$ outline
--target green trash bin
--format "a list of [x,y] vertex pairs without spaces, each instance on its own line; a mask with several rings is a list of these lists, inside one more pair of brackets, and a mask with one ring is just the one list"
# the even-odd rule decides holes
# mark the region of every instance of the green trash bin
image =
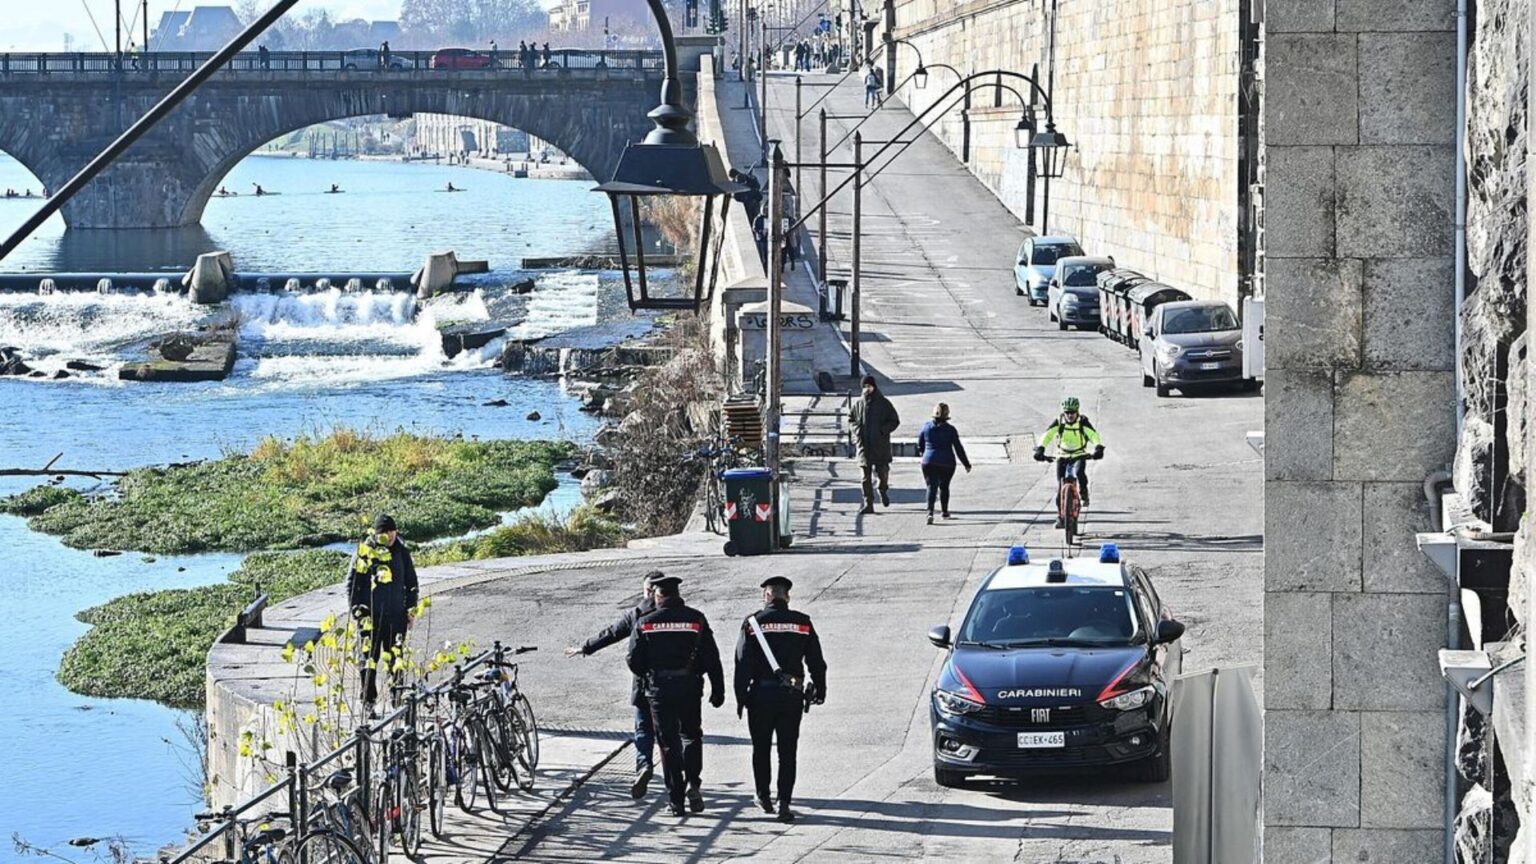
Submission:
[[724,550],[727,556],[769,554],[774,550],[774,535],[777,529],[772,498],[772,475],[767,468],[730,469],[722,474],[725,485],[725,514],[729,529],[729,541],[725,543]]

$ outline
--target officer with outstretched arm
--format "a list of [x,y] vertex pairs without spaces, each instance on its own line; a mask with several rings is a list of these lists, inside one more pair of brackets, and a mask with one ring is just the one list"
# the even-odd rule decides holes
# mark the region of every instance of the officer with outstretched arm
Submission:
[[[632,740],[636,762],[636,777],[631,786],[631,796],[637,800],[643,797],[654,774],[652,758],[655,742],[655,733],[648,707],[642,691],[642,680],[635,675],[632,679],[631,702],[634,709],[634,735]],[[580,646],[566,648],[566,656],[589,656],[606,647],[629,639],[638,620],[655,609],[652,580],[665,577],[661,571],[653,570],[643,575],[641,599],[638,604],[625,612],[622,616]]]
[[767,814],[776,812],[769,794],[771,775],[771,747],[776,737],[779,763],[777,818],[784,823],[795,820],[791,805],[796,777],[797,749],[802,715],[810,704],[822,704],[826,695],[826,665],[819,639],[809,616],[789,608],[790,579],[774,575],[762,582],[764,608],[744,619],[735,652],[734,686],[738,715],[746,710],[753,751],[752,759],[757,803]]
[[714,635],[703,613],[686,605],[679,594],[679,577],[664,576],[650,580],[655,596],[656,610],[638,619],[628,645],[627,662],[632,672],[644,680],[644,691],[660,749],[664,777],[672,816],[683,816],[685,789],[689,809],[698,814],[704,808],[701,791],[702,749],[701,705],[703,681],[707,676],[711,687],[710,704],[717,708],[724,704],[723,672]]

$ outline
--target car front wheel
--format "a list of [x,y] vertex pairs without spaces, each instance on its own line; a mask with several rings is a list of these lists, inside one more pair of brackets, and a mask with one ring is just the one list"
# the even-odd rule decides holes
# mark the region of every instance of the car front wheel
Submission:
[[934,778],[937,785],[944,788],[958,788],[964,785],[966,775],[962,772],[945,769],[934,763]]
[[1158,753],[1135,764],[1135,776],[1140,781],[1150,783],[1163,783],[1169,780],[1171,772],[1170,736],[1165,731],[1160,738]]

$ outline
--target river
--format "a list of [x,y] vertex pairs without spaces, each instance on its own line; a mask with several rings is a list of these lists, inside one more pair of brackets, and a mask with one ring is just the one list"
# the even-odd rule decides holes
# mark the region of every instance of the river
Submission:
[[[0,378],[0,467],[39,466],[61,452],[60,467],[111,469],[210,457],[248,447],[264,435],[291,436],[344,424],[383,431],[397,429],[497,437],[589,438],[596,425],[551,383],[507,378],[488,365],[495,349],[446,360],[434,328],[436,312],[418,310],[408,294],[369,292],[238,296],[232,301],[243,322],[241,356],[231,379],[211,384],[122,384],[109,374],[46,382]],[[236,167],[224,184],[245,192],[254,181],[280,196],[214,198],[199,230],[67,235],[56,218],[4,263],[2,271],[103,271],[184,270],[199,251],[227,249],[243,271],[411,271],[431,250],[454,249],[464,258],[489,258],[494,268],[454,314],[473,320],[524,255],[570,255],[602,248],[612,231],[604,201],[584,182],[528,180],[457,167],[253,157]],[[80,836],[122,836],[141,855],[179,838],[199,804],[195,750],[177,727],[188,715],[150,702],[85,698],[67,692],[53,679],[60,655],[85,628],[71,617],[80,609],[131,591],[215,583],[239,563],[236,555],[166,556],[147,564],[138,553],[100,559],[27,530],[22,519],[0,516],[0,693],[0,738],[7,748],[5,782],[0,785],[0,859],[8,858],[12,833],[46,847]],[[165,330],[194,325],[207,314],[176,296],[0,294],[0,346],[18,345],[47,370],[79,358],[109,366],[142,354],[143,342]],[[616,302],[612,274],[568,271],[540,275],[537,290],[517,307],[522,320],[512,335],[538,335],[593,323]],[[37,182],[8,157],[0,156],[0,188],[37,188]],[[0,199],[0,231],[10,231],[39,202]],[[566,509],[580,499],[569,481],[544,506]],[[3,482],[0,495],[26,489],[27,482]],[[438,193],[451,180],[463,193]],[[334,182],[347,194],[320,194]]]

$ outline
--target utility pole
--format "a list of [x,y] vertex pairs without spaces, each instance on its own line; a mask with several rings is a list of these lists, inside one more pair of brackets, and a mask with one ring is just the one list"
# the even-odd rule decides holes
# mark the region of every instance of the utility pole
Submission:
[[[1048,122],[1052,120],[1053,106],[1055,105],[1054,80],[1056,38],[1057,0],[1052,0],[1049,37],[1048,81],[1046,91]],[[1041,221],[1041,234],[1048,234],[1048,223],[1050,200],[1050,189],[1051,177],[1049,171],[1043,178],[1043,197]]]
[[780,147],[776,143],[771,148],[769,174],[769,231],[767,287],[766,356],[766,407],[764,420],[765,462],[776,490],[780,467],[780,432],[783,386],[781,328],[783,281],[782,276],[784,236],[784,197],[788,171]]
[[767,15],[764,7],[758,16],[759,26],[759,61],[758,70],[760,91],[759,93],[760,131],[763,141],[762,162],[768,163],[769,150],[768,146],[769,132],[767,122],[768,42]]
[[798,195],[804,195],[802,180],[801,165],[803,161],[802,148],[802,100],[803,80],[801,75],[797,73],[795,79],[795,118],[794,123],[795,145],[795,171],[794,192]]
[[884,62],[886,74],[885,86],[886,96],[893,95],[897,84],[896,75],[896,52],[894,46],[895,39],[894,32],[896,25],[894,0],[884,0],[884,47],[885,53]]
[[850,376],[858,377],[860,373],[860,332],[862,200],[863,170],[862,147],[862,133],[856,131],[853,138],[854,172],[852,213],[851,262],[850,337]]
[[[819,184],[817,192],[819,198],[825,199],[828,193],[827,178],[827,111],[822,107],[819,111]],[[818,209],[818,274],[825,283],[827,271],[827,212],[828,208],[825,203]]]
[[[1035,211],[1037,163],[1035,149],[1031,146],[1027,151],[1025,214],[1025,223],[1033,226]],[[1036,113],[1034,109],[1037,103],[1038,94],[1033,86],[1029,90],[1029,104],[1030,108],[1028,116],[1030,121],[1029,131],[1032,137],[1036,129]],[[1031,80],[1039,80],[1038,62],[1032,65]]]

